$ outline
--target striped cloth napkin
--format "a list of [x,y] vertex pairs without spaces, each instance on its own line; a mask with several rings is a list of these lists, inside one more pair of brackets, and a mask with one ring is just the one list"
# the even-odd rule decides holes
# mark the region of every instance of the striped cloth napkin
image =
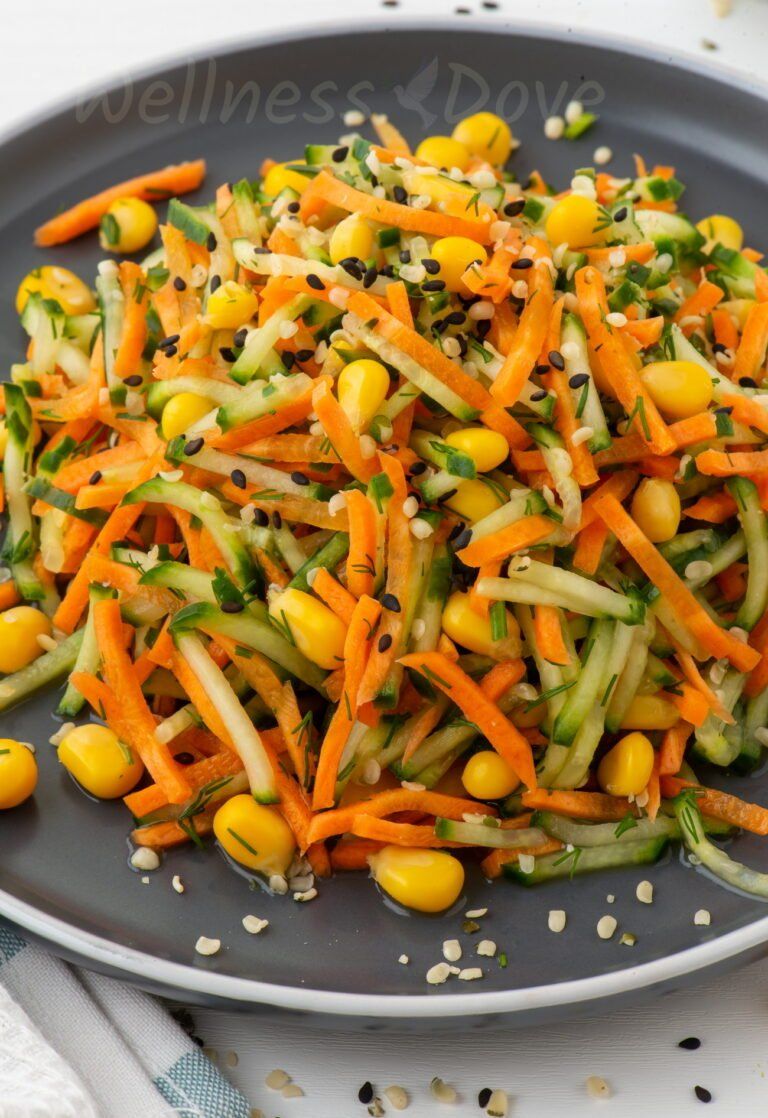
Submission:
[[157,1000],[118,981],[71,967],[0,924],[0,1118],[249,1118],[251,1110],[245,1097],[231,1086]]

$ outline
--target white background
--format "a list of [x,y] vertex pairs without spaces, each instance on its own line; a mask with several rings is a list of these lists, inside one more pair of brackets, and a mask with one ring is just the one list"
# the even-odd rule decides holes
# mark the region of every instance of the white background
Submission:
[[[228,1074],[268,1118],[364,1118],[366,1111],[356,1100],[357,1087],[369,1078],[381,1089],[396,1082],[412,1093],[410,1113],[420,1118],[479,1115],[475,1095],[482,1086],[504,1087],[512,1098],[511,1118],[582,1117],[625,1118],[714,1114],[749,1118],[768,1114],[768,962],[686,992],[658,999],[649,1006],[553,1026],[489,1035],[469,1032],[420,1039],[319,1030],[311,1025],[196,1011],[196,1028],[223,1063],[239,1062]],[[0,21],[5,52],[0,75],[0,128],[4,130],[59,99],[104,78],[120,77],[151,62],[225,41],[246,41],[264,30],[383,15],[375,0],[337,0],[333,6],[300,0],[231,0],[216,4],[174,0],[133,0],[127,5],[101,0],[38,0],[34,7],[5,6]],[[768,22],[767,0],[735,0],[733,14],[720,20],[707,0],[501,0],[499,12],[483,12],[478,0],[458,0],[492,25],[509,19],[593,30],[649,42],[764,78]],[[455,7],[449,0],[402,0],[398,10],[386,9],[387,18],[404,20],[426,14],[449,16]],[[274,1067],[285,1067],[306,1091],[305,1099],[284,1100],[264,1086],[264,1076]],[[436,1074],[453,1083],[461,1093],[458,1104],[447,1109],[430,1099],[427,1083]],[[587,1099],[583,1083],[588,1075],[605,1076],[614,1091],[611,1101]],[[713,1091],[714,1101],[707,1109],[693,1097],[692,1086],[698,1082]],[[702,1037],[703,1047],[694,1054],[677,1049],[677,1041],[692,1034]],[[702,49],[704,38],[719,45],[715,52]],[[768,247],[768,222],[762,248]]]

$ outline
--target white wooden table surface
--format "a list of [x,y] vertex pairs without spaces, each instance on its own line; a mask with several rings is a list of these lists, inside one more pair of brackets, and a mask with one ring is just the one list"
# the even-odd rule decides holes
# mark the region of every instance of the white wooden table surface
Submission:
[[[706,1114],[751,1118],[768,1114],[768,968],[768,962],[644,1006],[557,1025],[501,1034],[467,1033],[419,1039],[343,1031],[207,1011],[195,1011],[196,1029],[249,1100],[269,1118],[349,1118],[367,1113],[356,1097],[360,1083],[370,1079],[379,1088],[401,1083],[412,1096],[409,1113],[421,1118],[480,1115],[475,1096],[483,1086],[502,1087],[510,1093],[512,1118],[579,1118],[596,1115],[614,1118]],[[380,16],[377,0],[339,0],[333,5],[297,0],[275,5],[262,0],[230,0],[224,5],[190,4],[188,0],[135,0],[123,6],[98,0],[79,0],[75,6],[55,0],[38,0],[33,12],[3,10],[4,65],[0,70],[0,130],[80,89],[173,55],[283,27]],[[559,0],[499,0],[499,11],[486,11],[478,0],[457,0],[490,23],[511,19],[591,30],[654,43],[723,66],[766,77],[765,58],[768,45],[768,3],[764,0],[735,0],[728,18],[718,18],[710,0]],[[406,20],[427,13],[449,16],[457,5],[451,0],[401,0],[397,11],[386,10],[389,17]],[[275,1067],[284,1067],[307,1092],[303,1099],[284,1100],[264,1086],[264,1077]],[[445,1108],[430,1097],[427,1084],[437,1074],[459,1090],[457,1105]],[[612,1099],[600,1102],[588,1097],[583,1084],[589,1075],[603,1076],[611,1085]],[[703,1047],[693,1053],[678,1049],[678,1041],[693,1034],[701,1038]],[[692,1094],[695,1083],[712,1091],[713,1101],[706,1109]],[[703,40],[717,44],[717,50],[704,50]]]

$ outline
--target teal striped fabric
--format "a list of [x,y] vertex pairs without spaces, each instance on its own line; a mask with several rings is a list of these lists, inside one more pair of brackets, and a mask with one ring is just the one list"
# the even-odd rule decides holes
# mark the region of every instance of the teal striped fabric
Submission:
[[177,1110],[180,1118],[249,1118],[250,1107],[243,1095],[224,1080],[212,1063],[200,1052],[196,1050],[185,1054],[163,1075],[154,1080],[156,1086],[167,1102]]

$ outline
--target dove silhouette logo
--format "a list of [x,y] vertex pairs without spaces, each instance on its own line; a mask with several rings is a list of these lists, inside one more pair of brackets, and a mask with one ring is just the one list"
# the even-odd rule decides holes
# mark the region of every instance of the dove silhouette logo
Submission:
[[439,67],[439,60],[435,57],[414,75],[405,86],[397,84],[394,88],[394,92],[399,104],[404,110],[415,112],[419,115],[422,125],[426,130],[436,119],[436,115],[425,107],[424,103],[433,91],[437,82]]

